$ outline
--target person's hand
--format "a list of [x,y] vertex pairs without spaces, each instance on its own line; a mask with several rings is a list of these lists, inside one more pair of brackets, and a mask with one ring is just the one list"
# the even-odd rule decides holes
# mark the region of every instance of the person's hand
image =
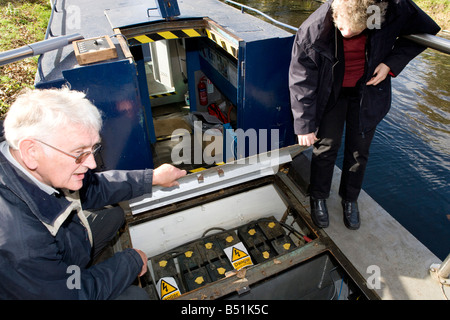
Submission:
[[299,145],[304,146],[310,146],[312,145],[318,140],[314,132],[303,135],[298,135],[298,141]]
[[153,180],[152,185],[159,185],[163,187],[170,187],[177,186],[180,184],[176,180],[186,175],[186,170],[181,170],[169,164],[164,164],[153,170]]
[[138,276],[140,277],[144,275],[147,271],[147,267],[148,259],[145,253],[142,251],[138,249],[133,249],[138,252],[143,262],[143,265],[141,271]]
[[390,71],[390,67],[383,63],[380,63],[376,68],[372,77],[366,84],[368,85],[372,85],[376,86],[386,78]]

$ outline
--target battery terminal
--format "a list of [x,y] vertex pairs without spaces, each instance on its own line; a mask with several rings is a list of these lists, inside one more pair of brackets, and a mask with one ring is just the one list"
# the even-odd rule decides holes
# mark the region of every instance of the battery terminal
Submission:
[[229,236],[225,239],[226,241],[226,242],[230,243],[234,241],[234,239],[231,235]]
[[213,245],[213,243],[209,242],[205,244],[205,248],[209,250],[212,249]]
[[197,277],[194,281],[196,281],[194,282],[200,285],[201,284],[204,282],[204,278],[201,276]]

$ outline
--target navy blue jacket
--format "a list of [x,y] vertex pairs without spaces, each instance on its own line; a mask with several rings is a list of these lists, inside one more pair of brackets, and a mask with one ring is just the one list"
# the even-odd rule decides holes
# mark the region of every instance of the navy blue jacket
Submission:
[[[336,101],[342,83],[344,68],[342,41],[342,37],[334,25],[331,10],[331,0],[320,6],[300,27],[296,35],[292,51],[292,56],[289,74],[289,82],[291,101],[291,106],[294,118],[294,129],[296,134],[305,134],[317,131],[324,111]],[[364,75],[360,81],[360,132],[366,132],[373,129],[382,120],[389,110],[391,105],[391,77],[389,76],[377,86],[368,86],[364,84],[371,79],[375,69],[380,63],[384,63],[391,68],[393,74],[398,75],[411,60],[426,48],[401,37],[403,35],[423,33],[436,34],[440,29],[436,23],[410,0],[390,0],[386,16],[386,20],[379,29],[368,30],[368,39],[366,47],[366,63]]]
[[[18,170],[0,153],[0,299],[111,299],[116,297],[134,281],[142,268],[143,263],[138,253],[132,249],[127,249],[98,264],[91,266],[91,245],[87,230],[76,213],[72,212],[66,216],[55,234],[51,233],[45,224],[53,225],[71,203],[65,198],[46,194]],[[133,171],[112,171],[101,173],[87,173],[83,187],[79,192],[83,209],[93,209],[133,198],[151,192],[152,170],[137,170]],[[80,270],[80,288],[69,289],[75,282],[69,278],[76,273],[69,266],[74,266]]]

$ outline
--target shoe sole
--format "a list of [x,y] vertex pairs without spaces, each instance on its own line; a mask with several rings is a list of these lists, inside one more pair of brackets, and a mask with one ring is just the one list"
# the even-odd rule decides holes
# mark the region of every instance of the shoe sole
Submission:
[[353,225],[349,224],[345,218],[344,219],[344,224],[348,229],[352,230],[356,230],[360,228],[360,223],[357,225]]

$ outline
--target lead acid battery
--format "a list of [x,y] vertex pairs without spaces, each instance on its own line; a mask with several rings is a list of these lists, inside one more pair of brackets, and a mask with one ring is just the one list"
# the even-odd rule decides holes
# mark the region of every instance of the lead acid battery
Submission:
[[[163,275],[169,274],[179,282],[182,292],[176,299],[198,299],[235,298],[238,292],[238,298],[286,299],[333,298],[335,291],[335,278],[342,279],[361,297],[364,287],[354,285],[353,279],[363,279],[355,272],[349,278],[342,265],[349,266],[348,262],[322,231],[315,228],[298,193],[284,172],[280,170],[280,164],[290,161],[291,147],[280,151],[278,165],[274,168],[267,165],[267,161],[260,161],[246,165],[226,164],[221,166],[221,175],[215,167],[202,171],[202,181],[197,180],[197,174],[190,174],[180,179],[180,188],[168,190],[155,188],[151,196],[146,196],[130,201],[132,215],[127,217],[128,231],[132,245],[144,251],[152,262],[149,272],[153,283],[157,283]],[[236,265],[227,254],[232,247],[239,258],[248,255],[251,261],[243,266],[243,271],[235,269]],[[160,259],[168,262],[164,268],[159,263]]]

